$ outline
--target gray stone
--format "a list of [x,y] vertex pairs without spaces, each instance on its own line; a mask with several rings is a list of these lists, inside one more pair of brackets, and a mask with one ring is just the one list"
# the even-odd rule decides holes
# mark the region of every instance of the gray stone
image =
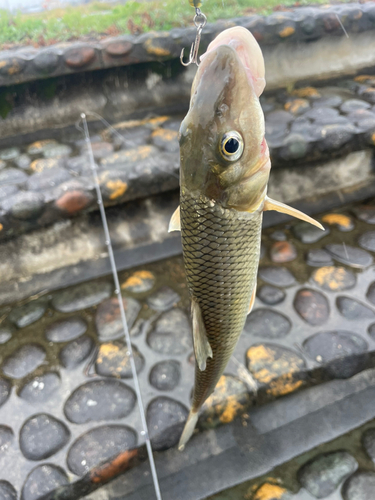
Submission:
[[135,293],[144,293],[150,291],[154,287],[156,280],[154,274],[149,271],[144,270],[140,271],[137,271],[130,276],[121,286],[126,292]]
[[47,158],[59,158],[68,157],[72,153],[72,149],[71,147],[67,145],[63,145],[59,144],[60,145],[50,145],[49,147],[45,147],[43,153],[44,157]]
[[330,233],[330,230],[327,228],[323,231],[317,227],[310,224],[306,222],[297,222],[293,227],[293,232],[296,238],[305,244],[309,244],[317,242]]
[[55,309],[61,312],[73,312],[97,305],[102,301],[110,296],[112,292],[112,284],[104,282],[100,282],[98,283],[84,283],[64,290],[56,293],[53,297],[52,304]]
[[269,339],[284,338],[290,331],[292,326],[290,320],[285,316],[273,310],[260,308],[253,311],[247,316],[244,331],[249,334]]
[[7,161],[13,160],[20,156],[20,152],[19,148],[15,147],[11,147],[0,151],[0,160]]
[[16,185],[25,183],[26,182],[28,178],[27,174],[20,170],[16,168],[6,168],[0,171],[0,185],[3,186],[7,184],[16,184]]
[[178,294],[168,286],[163,286],[153,294],[149,298],[148,296],[147,302],[150,308],[157,311],[165,311],[172,308],[175,304],[179,302],[180,298]]
[[166,128],[155,129],[151,135],[151,140],[154,146],[162,150],[170,152],[175,152],[179,150],[178,135],[177,131],[165,129]]
[[375,428],[371,428],[367,430],[363,433],[362,439],[363,445],[368,455],[375,464]]
[[[324,96],[317,98],[312,101],[312,105],[314,108],[317,107],[332,107],[330,108],[338,107],[340,106],[343,100],[342,99],[339,95],[334,95],[330,96]],[[338,92],[340,92],[340,89],[338,89]]]
[[62,342],[67,342],[76,339],[86,332],[87,328],[87,323],[79,316],[61,320],[54,323],[48,326],[45,332],[46,339],[51,342],[59,343]]
[[[93,142],[91,146],[95,161],[96,160],[100,160],[108,156],[113,153],[114,149],[114,145],[108,142]],[[88,147],[85,144],[84,148]]]
[[149,403],[146,417],[153,449],[156,451],[162,451],[170,448],[174,446],[178,443],[188,412],[187,408],[180,403],[172,399],[165,397],[159,397]]
[[[322,126],[319,130],[319,139],[318,146],[319,150],[326,152],[334,150],[338,150],[351,141],[353,137],[356,132],[355,126],[349,123],[345,124],[338,123],[336,124],[330,124]],[[337,122],[341,122],[343,120],[336,119]]]
[[328,300],[326,298],[322,293],[311,289],[304,288],[298,291],[294,299],[294,307],[298,314],[309,324],[315,326],[321,325],[327,321],[330,312]]
[[327,291],[337,292],[353,288],[356,283],[356,276],[350,271],[342,267],[328,266],[324,266],[314,271],[312,275],[312,281],[323,289]]
[[374,305],[375,305],[375,282],[373,282],[369,287],[366,294],[367,299]]
[[4,480],[0,480],[0,500],[17,500],[17,493],[15,489],[9,482]]
[[284,291],[280,289],[270,285],[262,285],[257,291],[257,297],[264,303],[268,305],[275,305],[280,303],[284,300],[286,295]]
[[371,108],[371,104],[363,100],[355,99],[350,99],[346,101],[340,106],[340,108],[343,113],[347,113],[347,114],[357,110],[367,109]]
[[349,320],[372,319],[375,317],[375,313],[369,308],[360,302],[349,297],[339,296],[336,300],[336,304],[338,309],[343,316]]
[[83,335],[75,340],[74,340],[62,348],[59,355],[60,360],[63,366],[68,369],[73,369],[77,367],[82,362],[87,359],[93,349],[94,345],[94,341],[89,335]]
[[69,180],[71,177],[70,173],[64,168],[59,167],[55,167],[50,169],[35,173],[28,178],[27,185],[27,189],[31,191],[43,191],[51,189],[56,187]]
[[[96,358],[95,367],[97,374],[105,377],[130,378],[132,377],[132,372],[129,353],[126,342],[118,340],[110,343],[106,343],[101,345]],[[143,356],[135,346],[132,346],[132,350],[134,358],[137,374],[144,368],[145,360]]]
[[270,236],[270,238],[276,241],[286,241],[286,237],[285,233],[281,230],[275,230]]
[[33,60],[33,63],[37,70],[44,75],[48,75],[54,71],[55,71],[58,65],[60,57],[58,53],[54,52],[51,50],[47,50],[43,52],[39,52]]
[[25,305],[14,308],[9,315],[8,319],[18,327],[16,328],[24,328],[35,322],[41,318],[44,314],[47,308],[48,302],[42,299],[29,302]]
[[366,472],[362,471],[355,474],[348,479],[344,485],[342,492],[344,500],[373,500],[374,496],[375,486],[375,472]]
[[105,425],[91,430],[81,436],[74,442],[69,450],[67,458],[67,463],[70,471],[79,476],[82,476],[94,467],[126,451],[135,447],[137,443],[137,436],[135,431],[129,427],[117,425]]
[[369,267],[373,263],[373,259],[371,255],[367,252],[358,248],[343,244],[330,244],[325,247],[327,251],[331,254],[334,259],[339,262],[347,265],[351,267],[356,268],[363,269]]
[[328,107],[318,106],[320,107],[313,107],[312,109],[308,110],[304,113],[304,117],[316,121],[317,123],[321,123],[321,120],[327,120],[325,119],[334,120],[337,116],[338,118],[339,114],[338,110]]
[[359,220],[363,220],[369,224],[375,224],[375,207],[370,205],[361,205],[363,206],[353,208],[353,211]]
[[22,387],[19,392],[19,397],[23,399],[32,404],[38,404],[46,402],[49,399],[55,394],[56,394],[59,388],[61,383],[58,373],[50,372],[33,378]]
[[313,249],[308,251],[306,260],[307,264],[314,267],[329,266],[333,264],[333,260],[331,256],[328,252],[323,249]]
[[359,237],[358,242],[359,244],[363,249],[375,252],[375,231],[371,231],[364,233]]
[[294,277],[291,272],[287,269],[283,267],[270,266],[266,267],[259,267],[259,278],[267,283],[271,285],[283,287],[287,287],[292,285],[296,282]]
[[31,155],[43,155],[44,151],[48,149],[57,145],[58,145],[57,141],[53,139],[44,139],[46,140],[37,141],[31,144],[27,147],[27,153]]
[[19,379],[24,377],[34,371],[39,366],[42,364],[45,358],[46,354],[43,348],[36,344],[25,344],[4,360],[2,366],[2,370],[5,375],[12,378]]
[[173,309],[162,314],[156,322],[153,330],[147,335],[147,343],[153,350],[162,354],[173,355],[178,355],[188,351],[192,348],[192,337],[190,324],[184,312],[179,309]]
[[48,458],[56,453],[66,445],[70,437],[70,432],[66,425],[51,415],[43,413],[32,416],[25,422],[20,431],[20,448],[23,454],[27,459],[36,461]]
[[171,391],[179,384],[181,376],[181,367],[179,362],[172,360],[167,360],[156,364],[152,369],[150,373],[149,379],[152,386],[159,390],[166,391]]
[[[118,299],[116,296],[105,300],[101,303],[97,309],[95,321],[98,334],[101,341],[106,341],[124,337],[124,331]],[[132,298],[122,298],[129,330],[132,327],[136,319],[141,308],[141,303]]]
[[9,397],[11,389],[11,387],[10,383],[6,380],[0,378],[0,407],[6,402]]
[[14,434],[12,429],[9,427],[4,425],[0,425],[0,452],[3,452],[7,450],[12,442],[14,438]]
[[52,464],[44,464],[38,466],[30,472],[26,479],[25,483],[22,489],[22,494],[21,496],[22,500],[37,500],[58,488],[58,487],[66,485],[69,483],[68,476],[62,468]]
[[315,334],[304,341],[303,345],[304,349],[311,358],[326,365],[325,368],[330,375],[337,378],[347,378],[352,376],[360,371],[363,365],[363,358],[368,348],[367,342],[357,334],[344,331],[328,331]]
[[136,397],[133,390],[120,381],[116,380],[95,380],[86,383],[75,390],[66,401],[64,408],[65,415],[69,421],[78,424],[83,424],[89,422],[94,422],[104,420],[110,420],[123,418],[130,414],[134,407],[136,402]]
[[325,498],[336,490],[342,482],[357,470],[358,464],[356,460],[348,453],[344,451],[339,451],[323,455],[319,455],[302,467],[298,474],[300,483],[316,498]]
[[10,340],[11,339],[14,332],[14,327],[13,327],[10,325],[6,324],[2,324],[1,326],[0,324],[0,345],[3,344],[4,344]]
[[3,185],[5,186],[0,186],[0,200],[2,200],[5,198],[7,198],[12,195],[18,192],[18,190],[17,186],[13,185]]
[[22,191],[15,194],[4,202],[3,202],[2,206],[4,210],[9,211],[12,216],[13,217],[20,220],[26,220],[35,219],[39,217],[42,213],[44,209],[44,196],[40,193],[28,192]]

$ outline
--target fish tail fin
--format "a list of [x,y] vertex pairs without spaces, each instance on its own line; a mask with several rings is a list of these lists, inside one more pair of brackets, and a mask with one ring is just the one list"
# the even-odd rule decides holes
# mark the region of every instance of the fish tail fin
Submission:
[[179,451],[183,451],[187,442],[188,442],[192,435],[194,431],[196,424],[198,420],[198,412],[196,411],[191,410],[189,414],[183,431],[180,439],[178,447]]

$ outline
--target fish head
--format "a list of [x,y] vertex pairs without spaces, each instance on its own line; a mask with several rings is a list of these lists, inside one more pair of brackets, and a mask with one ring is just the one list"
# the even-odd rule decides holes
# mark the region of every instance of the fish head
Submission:
[[243,211],[255,211],[265,197],[270,168],[268,148],[264,137],[265,133],[264,116],[258,99],[265,86],[264,73],[264,61],[259,45],[249,31],[239,26],[224,31],[211,43],[203,56],[193,83],[189,110],[180,127],[181,189],[197,195],[201,194],[218,203],[225,208],[233,208]]

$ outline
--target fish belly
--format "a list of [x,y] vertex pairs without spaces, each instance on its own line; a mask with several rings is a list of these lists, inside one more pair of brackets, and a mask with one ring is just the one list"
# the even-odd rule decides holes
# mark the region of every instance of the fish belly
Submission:
[[209,343],[212,349],[213,357],[207,360],[206,370],[200,371],[196,364],[192,410],[196,412],[213,391],[229,360],[244,326],[252,293],[255,287],[259,260],[262,217],[262,212],[247,213],[231,209],[224,209],[218,204],[200,195],[195,195],[181,191],[181,229],[184,263],[190,293],[197,301],[201,309]]

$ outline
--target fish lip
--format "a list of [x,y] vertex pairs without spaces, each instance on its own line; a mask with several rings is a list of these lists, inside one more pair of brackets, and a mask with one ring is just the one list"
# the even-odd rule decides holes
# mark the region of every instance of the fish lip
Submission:
[[246,28],[240,27],[235,27],[226,30],[219,34],[209,45],[205,54],[203,54],[199,60],[204,61],[206,55],[215,50],[220,46],[225,45],[233,49],[237,55],[247,75],[249,81],[258,97],[263,92],[265,85],[265,72],[263,55],[259,46],[253,35]]

